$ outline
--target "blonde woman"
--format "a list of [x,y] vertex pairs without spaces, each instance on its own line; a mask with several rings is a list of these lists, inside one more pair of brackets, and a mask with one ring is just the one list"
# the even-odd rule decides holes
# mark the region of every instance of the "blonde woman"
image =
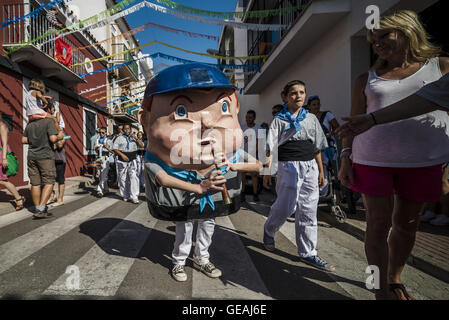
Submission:
[[[449,119],[447,113],[442,111],[434,111],[429,113],[409,119],[387,124],[376,126],[354,138],[348,137],[343,139],[342,159],[339,177],[343,184],[362,194],[367,212],[366,216],[367,224],[365,240],[365,251],[369,265],[377,265],[380,270],[380,289],[376,290],[376,299],[388,299],[413,300],[401,281],[401,273],[413,247],[422,209],[425,202],[438,202],[441,197],[442,164],[449,161],[449,149],[445,147],[449,130]],[[379,58],[375,65],[366,73],[358,77],[355,83],[351,111],[351,115],[369,114],[399,101],[412,94],[428,83],[434,82],[449,71],[449,58],[438,57],[441,51],[428,41],[428,37],[416,13],[406,10],[381,18],[379,29],[368,31],[368,39]]]

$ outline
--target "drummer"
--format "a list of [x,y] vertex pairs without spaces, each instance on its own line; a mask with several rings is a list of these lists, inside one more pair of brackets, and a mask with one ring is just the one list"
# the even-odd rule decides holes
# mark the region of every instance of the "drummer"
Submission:
[[100,137],[96,140],[94,148],[98,155],[98,159],[101,164],[99,178],[99,183],[97,187],[97,196],[101,198],[104,194],[109,193],[109,187],[107,183],[110,166],[114,161],[113,144],[112,140],[106,136],[107,131],[105,127],[101,127],[99,130]]
[[131,135],[131,127],[128,123],[123,126],[123,134],[116,138],[113,145],[113,150],[118,156],[116,163],[118,176],[118,181],[121,197],[122,195],[124,201],[130,201],[135,204],[139,203],[138,199],[139,191],[139,181],[137,163],[138,147],[143,148],[144,144],[139,140],[138,140],[133,132]]

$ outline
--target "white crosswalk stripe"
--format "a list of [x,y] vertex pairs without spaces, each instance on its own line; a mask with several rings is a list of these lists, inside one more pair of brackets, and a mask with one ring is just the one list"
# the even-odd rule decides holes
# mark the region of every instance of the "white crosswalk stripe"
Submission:
[[[222,266],[223,278],[227,279],[224,283],[217,279],[212,279],[199,272],[193,272],[192,289],[192,299],[199,299],[271,299],[268,290],[265,285],[238,235],[230,230],[236,230],[229,217],[220,217],[216,219],[216,230],[214,236],[214,242],[219,243],[220,249],[220,255],[215,257],[214,264]],[[225,227],[228,231],[222,232],[217,230],[219,225]]]
[[108,296],[114,296],[127,274],[139,252],[144,244],[157,221],[149,215],[146,203],[143,203],[134,210],[129,215],[104,237],[81,258],[74,265],[79,269],[79,288],[74,287],[66,284],[67,279],[70,275],[70,273],[63,275],[44,292],[44,294],[51,295],[85,295]]
[[[0,216],[0,228],[2,228],[12,224],[23,220],[29,218],[31,218],[31,212],[26,208],[24,208],[24,209],[10,213]],[[80,199],[84,196],[71,196],[69,195],[64,197],[64,203],[67,204]],[[50,207],[51,209],[51,204]]]
[[[276,237],[277,250],[273,253],[264,250],[260,242],[266,217],[253,211],[240,212],[230,216],[216,218],[216,226],[212,245],[210,250],[212,263],[222,270],[223,276],[213,280],[197,270],[191,270],[191,264],[185,269],[188,274],[188,283],[177,283],[169,275],[171,253],[174,237],[172,224],[154,219],[149,213],[145,202],[136,207],[113,198],[86,199],[73,206],[77,208],[73,212],[61,210],[62,216],[43,224],[39,223],[30,231],[30,222],[21,224],[22,216],[16,217],[6,215],[0,218],[0,227],[8,227],[13,233],[16,227],[20,235],[0,245],[0,297],[16,294],[23,298],[39,299],[45,297],[84,297],[88,296],[145,299],[154,296],[162,296],[167,299],[201,299],[224,300],[232,299],[259,300],[305,297],[318,298],[340,299],[344,298],[373,299],[373,294],[364,288],[366,260],[362,243],[341,231],[322,226],[319,230],[318,253],[327,261],[336,265],[337,273],[328,275],[291,258],[297,255],[294,223],[284,223]],[[416,297],[421,299],[449,296],[442,282],[406,266],[404,278]],[[428,296],[420,293],[424,282],[437,292]],[[67,272],[67,267],[76,268],[80,281],[72,282],[74,274]],[[87,233],[70,232],[85,226]],[[69,201],[75,201],[84,196],[73,196]],[[46,270],[51,269],[57,271],[52,273]],[[28,211],[25,217],[31,217]]]
[[6,243],[0,246],[0,274],[4,272],[27,257],[31,255],[57,239],[80,224],[119,201],[116,199],[104,198],[79,209],[56,220],[42,226],[32,231]]

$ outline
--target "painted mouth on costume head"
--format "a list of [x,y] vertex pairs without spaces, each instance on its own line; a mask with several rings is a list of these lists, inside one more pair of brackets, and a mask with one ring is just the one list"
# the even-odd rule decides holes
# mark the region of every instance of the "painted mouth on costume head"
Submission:
[[206,139],[201,140],[200,144],[202,145],[200,146],[205,146],[213,144],[215,142],[214,138],[210,137],[208,138],[204,138]]

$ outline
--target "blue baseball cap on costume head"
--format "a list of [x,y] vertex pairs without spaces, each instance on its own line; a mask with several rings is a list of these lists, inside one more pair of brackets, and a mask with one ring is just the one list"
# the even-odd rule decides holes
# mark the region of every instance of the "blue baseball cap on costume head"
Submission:
[[155,95],[180,90],[192,88],[208,88],[219,87],[236,89],[236,87],[230,84],[229,80],[223,72],[215,67],[199,63],[192,63],[188,64],[183,64],[170,67],[157,74],[149,83],[145,91],[145,98]]

